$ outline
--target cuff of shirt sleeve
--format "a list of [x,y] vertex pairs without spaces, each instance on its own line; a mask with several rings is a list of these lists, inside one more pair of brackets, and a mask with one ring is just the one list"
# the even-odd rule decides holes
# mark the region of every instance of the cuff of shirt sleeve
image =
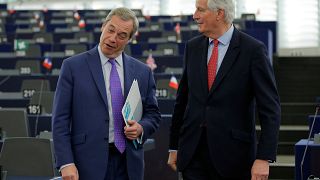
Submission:
[[62,165],[59,170],[60,173],[62,169],[69,166],[74,165],[76,165],[74,163],[70,163],[68,164]]
[[169,149],[168,152],[177,152],[178,150]]
[[140,137],[136,139],[139,144],[142,144],[142,141],[144,133],[142,130],[142,133]]

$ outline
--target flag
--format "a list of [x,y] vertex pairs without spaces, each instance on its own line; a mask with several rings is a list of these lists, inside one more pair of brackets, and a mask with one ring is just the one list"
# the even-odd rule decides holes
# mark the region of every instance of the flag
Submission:
[[146,61],[147,66],[149,66],[150,67],[153,72],[155,68],[156,70],[157,66],[150,50],[148,57]]
[[175,76],[173,75],[172,75],[169,83],[169,87],[173,88],[173,89],[177,90],[179,85],[178,86],[178,82]]
[[44,20],[42,19],[40,19],[38,25],[41,29],[42,28],[44,27]]
[[27,50],[29,46],[29,42],[28,42],[24,40],[15,39],[14,42],[14,50],[18,50],[18,51],[22,50],[20,51],[25,51]]
[[40,18],[40,14],[36,12],[34,14],[34,19],[39,20]]
[[78,24],[78,25],[80,28],[84,28],[86,25],[85,21],[83,20],[85,19],[81,19]]
[[16,10],[12,9],[9,9],[8,11],[10,15],[12,15],[16,13]]
[[181,32],[180,23],[177,23],[175,27],[175,32],[178,34],[182,33]]
[[150,17],[149,12],[146,13],[148,14],[144,16],[147,21],[150,21],[151,19],[151,15]]
[[45,5],[42,10],[45,14],[46,13],[48,12],[48,9]]
[[139,36],[139,32],[137,30],[136,32],[133,36],[132,38],[132,42],[133,44],[137,44],[137,36]]
[[52,64],[53,66],[51,59],[52,58],[46,57],[43,62],[42,64],[44,68],[48,69],[46,70],[51,70],[52,68]]
[[74,13],[74,17],[76,20],[80,20],[81,18],[79,13],[77,12],[79,11],[75,11]]
[[175,29],[177,42],[180,43],[181,43],[181,32],[180,23],[177,23],[174,29]]

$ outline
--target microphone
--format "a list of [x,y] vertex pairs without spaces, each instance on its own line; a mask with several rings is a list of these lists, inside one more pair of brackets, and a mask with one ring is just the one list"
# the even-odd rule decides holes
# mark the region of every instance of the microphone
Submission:
[[318,113],[320,106],[320,102],[319,104],[318,100],[317,98],[316,109],[313,120],[311,126],[309,130],[309,133],[306,146],[305,147],[303,155],[301,160],[300,169],[301,180],[303,180],[303,166],[306,154],[309,144],[309,142],[310,142],[313,130],[317,115],[318,115]]
[[10,79],[11,76],[6,76],[5,78],[0,81],[0,86]]
[[[39,93],[39,97],[38,104],[39,106],[42,100],[43,89],[44,83],[44,79],[42,79],[41,84],[40,92]],[[37,137],[38,124],[39,122],[40,113],[37,113],[35,123],[35,137]],[[41,106],[40,107],[41,109]],[[41,110],[40,111],[41,113]]]

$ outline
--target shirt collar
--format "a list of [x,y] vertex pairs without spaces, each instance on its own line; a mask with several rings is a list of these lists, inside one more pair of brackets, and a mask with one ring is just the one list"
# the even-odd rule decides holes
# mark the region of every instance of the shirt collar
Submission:
[[[111,59],[107,57],[102,53],[102,51],[100,45],[98,45],[98,51],[102,66],[103,66]],[[121,67],[123,66],[123,64],[122,53],[117,57],[113,59],[115,59],[117,64]]]
[[[230,28],[229,27],[228,31],[226,31],[223,35],[218,38],[219,43],[223,44],[224,45],[228,45],[230,43],[234,29],[233,23]],[[213,39],[211,38],[209,38],[209,44],[212,44],[213,43]]]

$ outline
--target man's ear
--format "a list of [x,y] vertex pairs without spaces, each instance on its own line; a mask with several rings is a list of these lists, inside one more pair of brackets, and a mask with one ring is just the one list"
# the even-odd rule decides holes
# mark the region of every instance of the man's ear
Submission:
[[223,9],[218,9],[217,12],[216,20],[219,20],[217,21],[224,19],[225,14],[225,10]]

